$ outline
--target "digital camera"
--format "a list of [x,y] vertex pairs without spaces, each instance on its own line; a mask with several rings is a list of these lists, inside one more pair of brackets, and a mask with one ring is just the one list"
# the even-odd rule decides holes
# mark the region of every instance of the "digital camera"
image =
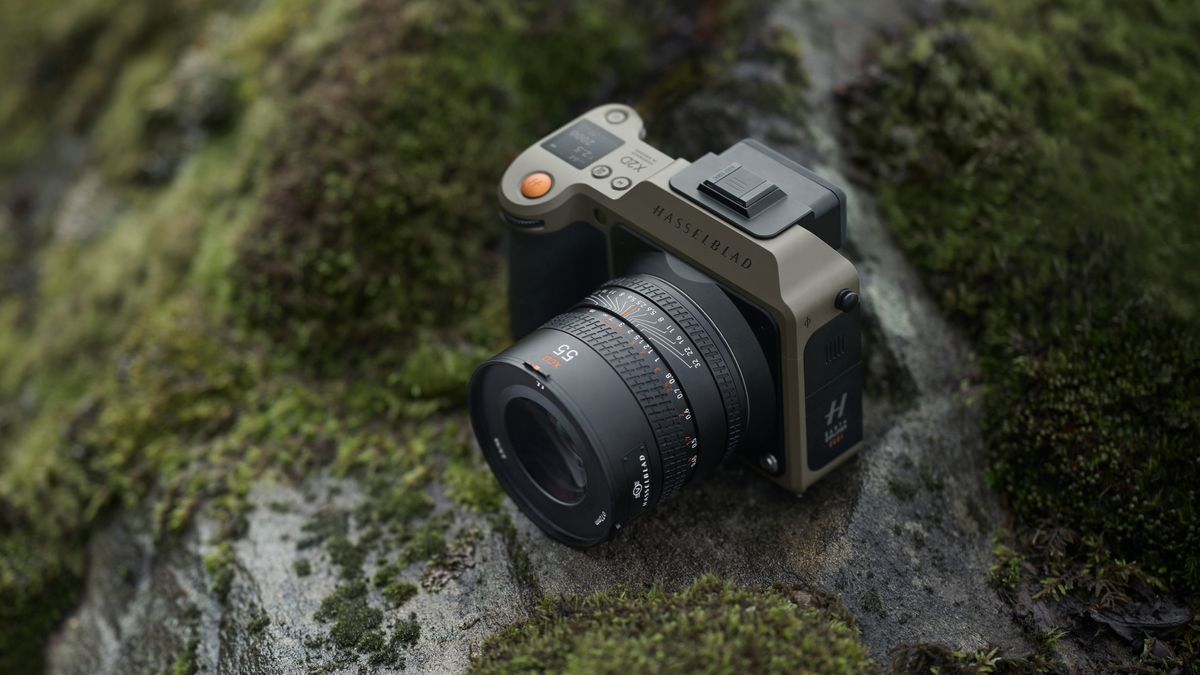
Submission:
[[521,511],[554,538],[580,548],[603,542],[663,501],[712,472],[730,455],[740,456],[782,487],[799,493],[853,455],[861,445],[863,376],[858,277],[855,267],[838,252],[847,235],[844,191],[759,142],[747,140],[693,162],[671,157],[644,142],[644,123],[632,108],[613,103],[589,111],[524,150],[505,171],[499,187],[500,211],[509,228],[509,306],[514,345],[481,365],[471,378],[469,400],[472,426],[491,469]]

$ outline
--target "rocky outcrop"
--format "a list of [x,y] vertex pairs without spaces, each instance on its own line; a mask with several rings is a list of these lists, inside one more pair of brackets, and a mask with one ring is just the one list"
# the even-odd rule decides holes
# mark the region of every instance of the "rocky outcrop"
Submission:
[[[505,502],[498,517],[467,510],[438,492],[431,518],[447,513],[448,550],[400,568],[397,577],[420,587],[415,596],[392,608],[382,584],[366,585],[367,605],[385,610],[364,615],[368,628],[389,641],[414,614],[421,631],[417,641],[366,651],[340,650],[321,605],[346,582],[339,553],[325,542],[307,543],[305,533],[330,512],[351,513],[364,501],[364,490],[353,478],[313,477],[294,485],[266,481],[253,486],[243,534],[219,551],[216,522],[205,518],[179,537],[153,537],[149,514],[130,508],[111,518],[91,540],[84,601],[55,637],[49,651],[50,669],[62,673],[136,672],[172,665],[176,672],[330,672],[367,664],[384,671],[455,672],[467,667],[472,652],[488,634],[526,617],[541,596],[609,590],[613,585],[682,587],[706,572],[749,586],[783,582],[830,593],[845,603],[862,630],[862,640],[881,663],[899,645],[933,641],[966,651],[999,646],[1015,654],[1032,650],[1006,605],[988,584],[993,532],[1004,515],[984,483],[984,457],[978,422],[978,377],[971,350],[941,316],[884,228],[869,195],[850,188],[850,253],[862,275],[869,334],[868,437],[861,456],[802,496],[787,495],[736,462],[607,545],[584,552],[553,543]],[[807,129],[765,114],[749,124],[798,140],[783,149],[844,186],[850,171],[835,141],[831,92],[855,77],[872,34],[929,7],[919,2],[901,11],[886,3],[855,3],[852,11],[833,1],[776,10],[767,20],[806,44],[810,111]],[[390,561],[368,548],[357,562],[368,580]],[[370,539],[370,533],[350,519],[339,533],[352,547]]]

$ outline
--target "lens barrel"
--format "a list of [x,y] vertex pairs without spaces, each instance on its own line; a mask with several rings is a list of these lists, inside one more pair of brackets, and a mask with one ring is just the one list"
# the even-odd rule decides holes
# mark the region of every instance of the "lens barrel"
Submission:
[[764,356],[743,316],[726,294],[700,274],[681,273],[662,261],[650,267],[660,274],[637,273],[611,281],[479,367],[471,381],[470,406],[473,427],[490,466],[517,506],[545,531],[561,541],[581,547],[602,542],[690,482],[711,472],[729,453],[754,436],[749,427],[774,423],[773,386]]

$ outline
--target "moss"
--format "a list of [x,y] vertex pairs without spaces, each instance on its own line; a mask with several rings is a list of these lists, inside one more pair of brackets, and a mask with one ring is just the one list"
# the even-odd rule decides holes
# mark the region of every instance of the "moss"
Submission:
[[[356,578],[366,550],[412,562],[447,556],[446,522],[413,528],[433,512],[430,484],[441,481],[457,503],[492,512],[501,499],[473,447],[459,408],[470,365],[504,340],[504,317],[493,201],[495,179],[512,153],[543,132],[546,119],[564,119],[594,101],[629,98],[614,82],[645,83],[676,67],[691,72],[714,49],[731,55],[741,40],[718,19],[752,20],[744,2],[705,10],[706,29],[691,38],[682,61],[655,45],[678,30],[666,17],[679,8],[649,8],[643,3],[410,3],[273,0],[255,2],[65,0],[55,3],[6,3],[0,11],[0,178],[67,136],[85,146],[87,171],[112,208],[84,204],[85,236],[56,236],[51,208],[26,208],[1,185],[0,279],[0,551],[0,617],[18,629],[0,632],[0,670],[38,670],[43,639],[76,598],[88,533],[110,508],[135,505],[150,509],[161,541],[186,531],[200,512],[216,519],[216,550],[207,561],[215,593],[226,594],[233,574],[231,541],[244,531],[252,486],[264,479],[304,480],[322,467],[360,480],[369,498],[354,514],[358,542],[345,530],[304,533]],[[37,282],[12,295],[7,264],[15,259]],[[506,541],[519,569],[529,568],[509,524]],[[650,97],[667,107],[689,88],[678,85]],[[38,186],[35,197],[53,204],[56,195]],[[10,224],[30,241],[9,241]],[[74,163],[52,176],[71,179]],[[534,44],[539,58],[522,56]]]
[[420,625],[417,621],[415,613],[410,613],[408,618],[398,622],[393,634],[393,642],[398,646],[410,647],[418,642],[421,634]]
[[351,543],[345,536],[337,535],[329,540],[326,544],[326,549],[329,554],[331,562],[340,569],[340,574],[343,579],[352,579],[362,574],[362,564],[366,557],[367,553],[364,545]]
[[1020,674],[1033,674],[1054,671],[1053,665],[1040,656],[1024,658],[1001,657],[997,648],[973,652],[955,651],[941,645],[931,644],[898,646],[892,653],[892,671],[900,675],[931,673],[951,675]]
[[456,350],[436,343],[431,335],[430,340],[421,343],[406,358],[402,368],[397,375],[399,388],[414,399],[448,399],[459,405],[463,402],[469,379],[475,367],[490,354],[476,348],[469,350]]
[[570,596],[544,601],[529,622],[505,629],[487,640],[471,663],[474,672],[781,672],[858,673],[875,669],[859,639],[857,630],[842,614],[809,595],[780,588],[748,591],[706,575],[684,590],[672,594],[656,588],[646,592],[617,591],[584,597]]
[[[323,600],[319,610],[315,615],[318,620],[325,621],[334,620],[330,635],[335,645],[342,649],[351,649],[357,647],[364,637],[383,622],[383,611],[369,606],[367,599],[367,586],[360,580],[344,584],[338,587],[335,593]],[[369,647],[371,643],[365,643],[363,647]]]
[[393,607],[400,607],[418,594],[418,587],[414,584],[410,582],[398,581],[391,581],[382,589],[382,594],[386,601]]
[[204,566],[210,577],[210,586],[213,593],[221,600],[225,600],[231,588],[234,572],[232,546],[226,542],[217,546],[215,550],[204,558]]
[[447,551],[446,534],[448,524],[445,519],[434,519],[412,532],[400,552],[399,558],[402,564],[410,564],[421,561],[426,561],[437,557]]
[[310,575],[312,571],[312,567],[310,561],[306,558],[296,558],[293,562],[293,567],[297,576],[302,577],[306,577]]
[[946,310],[969,331],[981,353],[987,383],[984,419],[992,482],[1004,493],[1026,527],[1066,527],[1077,534],[1072,557],[1082,567],[1093,555],[1136,564],[1184,594],[1200,590],[1200,468],[1194,451],[1200,441],[1199,275],[1190,263],[1200,252],[1196,213],[1200,206],[1200,137],[1197,132],[1200,47],[1190,37],[1200,25],[1200,7],[1186,3],[1029,1],[984,3],[984,11],[964,13],[883,50],[879,77],[847,97],[845,111],[857,157],[874,175],[888,221]]
[[[64,614],[76,604],[83,565],[82,551],[26,533],[19,532],[6,536],[0,536],[0,623],[4,628],[0,633],[0,672],[14,672],[41,671],[43,662],[43,640],[58,624]],[[0,499],[0,533],[11,526],[5,520],[9,506]]]
[[[242,242],[235,296],[248,321],[311,356],[343,359],[369,345],[388,347],[410,342],[419,327],[445,325],[454,318],[471,315],[495,297],[479,270],[494,264],[484,252],[498,230],[477,228],[480,214],[492,212],[493,183],[510,156],[537,133],[520,109],[538,109],[537,122],[557,110],[565,117],[563,102],[584,93],[598,67],[609,69],[639,58],[629,37],[614,41],[607,29],[617,21],[619,8],[582,9],[531,5],[501,6],[461,2],[413,4],[400,13],[380,2],[366,2],[359,31],[390,36],[388,40],[351,40],[327,62],[324,71],[296,106],[292,131],[262,217]],[[538,32],[539,49],[547,56],[538,67],[518,57],[534,26],[544,27],[549,16],[579,26],[569,33]],[[504,100],[504,91],[554,91],[553,100]],[[537,78],[537,88],[521,88],[526,78]],[[553,58],[555,53],[571,53],[570,59]]]
[[270,616],[264,612],[257,614],[246,624],[246,631],[252,635],[256,635],[262,632],[270,625],[271,621]]
[[461,464],[452,464],[446,473],[447,494],[457,503],[467,508],[484,513],[494,513],[499,509],[504,497],[502,490],[492,474],[486,467],[468,466]]
[[500,534],[504,542],[507,558],[512,569],[513,574],[519,585],[528,591],[535,597],[541,597],[541,589],[527,552],[520,541],[514,524],[511,518],[507,513],[499,512],[490,519],[490,523],[494,531]]
[[195,675],[199,670],[199,666],[197,662],[197,650],[199,646],[199,642],[198,638],[190,638],[179,652],[170,669],[172,675]]
[[[107,506],[135,503],[163,481],[171,484],[160,503],[163,529],[183,527],[205,493],[196,473],[188,469],[198,444],[230,419],[223,401],[246,383],[238,366],[223,374],[225,335],[203,345],[217,333],[195,306],[216,295],[215,287],[197,283],[181,293],[191,272],[209,261],[207,237],[218,238],[242,220],[248,195],[244,181],[270,116],[260,104],[252,120],[176,162],[176,180],[155,194],[134,197],[100,180],[95,203],[85,203],[70,217],[86,221],[84,229],[53,233],[46,215],[55,194],[45,187],[69,177],[75,166],[56,166],[53,152],[34,163],[47,173],[14,199],[34,206],[14,212],[13,226],[32,233],[22,254],[36,283],[16,296],[0,281],[0,502],[12,516],[0,518],[0,546],[21,545],[27,535],[43,543],[25,548],[22,555],[41,557],[18,577],[0,574],[0,604],[15,613],[5,624],[22,628],[3,632],[19,640],[22,647],[0,651],[18,661],[0,668],[20,672],[39,669],[44,639],[76,595],[87,531]],[[0,50],[19,49],[18,58],[0,57],[0,138],[0,179],[9,177],[12,164],[42,152],[52,133],[77,140],[93,135],[95,121],[124,94],[113,94],[126,64],[137,63],[128,88],[141,89],[174,57],[214,4],[81,1],[51,3],[8,3],[0,8]],[[188,360],[193,349],[212,362],[208,372]],[[10,185],[1,184],[0,199],[9,207]],[[99,163],[106,162],[110,148],[91,155]],[[178,333],[163,328],[178,320]],[[141,387],[163,386],[156,394]],[[162,412],[161,424],[149,415]]]
[[910,501],[917,495],[917,487],[913,484],[896,477],[893,477],[888,479],[888,487],[890,492],[898,499],[905,502]]
[[378,587],[384,587],[388,585],[399,576],[402,571],[401,567],[395,563],[389,563],[379,567],[376,571],[373,577],[373,583]]
[[993,583],[1011,592],[1015,592],[1023,579],[1026,567],[1026,562],[1024,556],[1013,548],[1012,535],[1006,531],[998,532],[994,540],[993,551],[995,561],[988,572]]
[[5,3],[0,9],[0,79],[11,84],[0,95],[0,136],[6,140],[0,146],[0,178],[20,163],[30,161],[56,133],[75,133],[90,126],[99,111],[104,110],[124,64],[141,53],[173,53],[192,37],[203,15],[225,3],[213,2],[157,2],[150,0],[118,3],[107,0],[68,0],[44,3]]

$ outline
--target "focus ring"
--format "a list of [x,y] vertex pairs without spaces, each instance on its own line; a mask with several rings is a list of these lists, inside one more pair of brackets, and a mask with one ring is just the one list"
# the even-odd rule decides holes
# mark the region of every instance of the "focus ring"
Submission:
[[727,434],[725,456],[734,452],[740,444],[743,428],[743,419],[741,399],[738,395],[734,374],[706,329],[700,324],[693,314],[668,293],[658,286],[638,277],[624,277],[610,281],[607,285],[614,285],[632,290],[644,296],[663,310],[684,330],[703,358],[720,392],[726,415]]
[[641,349],[619,331],[619,319],[603,310],[577,311],[558,315],[542,326],[567,333],[583,341],[609,363],[627,385],[643,409],[658,445],[663,478],[660,499],[670,497],[685,483],[692,469],[689,459],[697,434],[694,420],[681,413],[687,408],[675,394],[675,389],[664,386],[667,381],[664,368],[656,368],[654,361],[659,358],[647,340]]

